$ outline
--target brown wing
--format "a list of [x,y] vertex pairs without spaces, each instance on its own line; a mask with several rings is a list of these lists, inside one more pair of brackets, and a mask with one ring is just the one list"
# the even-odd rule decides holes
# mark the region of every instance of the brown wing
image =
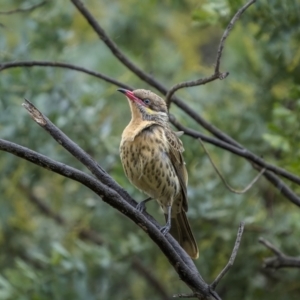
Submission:
[[169,130],[164,131],[166,132],[166,136],[170,146],[169,155],[170,158],[176,172],[176,174],[179,179],[182,191],[182,198],[183,202],[182,204],[185,211],[189,210],[188,209],[187,190],[187,186],[188,176],[183,157],[182,153],[184,150],[181,140],[177,137],[176,133],[169,129]]

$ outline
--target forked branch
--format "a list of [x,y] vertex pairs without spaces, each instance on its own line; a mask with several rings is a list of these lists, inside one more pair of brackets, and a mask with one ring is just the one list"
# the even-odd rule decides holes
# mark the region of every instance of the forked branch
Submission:
[[250,6],[257,0],[251,0],[247,3],[243,6],[243,7],[239,9],[231,20],[223,34],[219,44],[216,60],[214,74],[208,77],[195,80],[192,81],[182,82],[175,85],[169,90],[166,96],[166,102],[168,107],[170,107],[171,102],[173,94],[180,89],[184,88],[197,86],[206,84],[217,79],[223,80],[224,79],[229,75],[229,72],[225,72],[221,73],[219,69],[220,69],[220,64],[223,51],[225,42],[229,34],[233,27],[236,22],[249,6]]
[[260,236],[259,241],[259,242],[272,251],[275,255],[276,256],[265,258],[264,260],[263,267],[266,268],[276,269],[283,268],[300,268],[300,257],[296,257],[288,256],[282,252],[271,243],[267,240],[261,237]]

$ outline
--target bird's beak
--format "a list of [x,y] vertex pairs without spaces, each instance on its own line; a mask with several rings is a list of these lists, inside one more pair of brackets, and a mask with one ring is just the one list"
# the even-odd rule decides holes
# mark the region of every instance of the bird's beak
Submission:
[[121,88],[116,91],[118,91],[124,94],[125,94],[125,96],[129,99],[134,102],[139,103],[143,105],[145,104],[137,97],[136,97],[132,91],[125,89]]

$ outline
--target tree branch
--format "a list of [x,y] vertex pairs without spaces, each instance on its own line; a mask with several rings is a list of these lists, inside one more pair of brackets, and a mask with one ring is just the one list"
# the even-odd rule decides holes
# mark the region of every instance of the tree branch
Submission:
[[[51,159],[34,151],[10,142],[0,139],[0,150],[6,151],[42,167],[68,178],[72,179],[81,183],[93,191],[107,203],[129,218],[147,233],[150,237],[158,246],[170,262],[182,280],[193,290],[198,291],[204,297],[208,298],[213,294],[209,290],[209,286],[204,281],[198,272],[195,266],[190,258],[169,233],[166,237],[159,230],[160,226],[155,220],[146,213],[142,214],[140,213],[114,190],[110,187],[95,179],[94,177],[76,169]],[[41,115],[36,120],[42,124],[45,124]],[[37,116],[34,112],[35,119]]]
[[295,257],[287,256],[272,244],[264,238],[260,237],[259,242],[272,251],[275,255],[274,257],[265,258],[264,261],[263,267],[266,268],[276,269],[283,268],[300,268],[300,257]]
[[71,64],[59,62],[45,61],[18,61],[14,62],[0,63],[0,72],[6,69],[22,67],[32,67],[36,66],[49,67],[54,67],[68,69],[77,71],[90,75],[108,82],[120,87],[131,90],[132,89],[131,87],[101,73],[93,71],[90,70],[82,67]]
[[162,84],[153,77],[145,72],[137,66],[122,52],[120,50],[114,42],[109,37],[104,30],[93,16],[80,0],[70,0],[90,25],[100,38],[106,45],[117,59],[130,70],[140,78],[151,85],[156,87],[159,91],[166,90]]
[[252,4],[256,2],[256,0],[249,0],[244,6],[240,8],[231,20],[226,29],[224,32],[219,45],[217,55],[215,67],[215,74],[219,74],[220,73],[219,69],[220,67],[220,63],[222,55],[225,42],[229,34],[237,20],[238,20],[248,7],[252,5]]
[[8,11],[0,11],[0,14],[5,15],[9,15],[17,13],[21,13],[30,12],[34,10],[39,7],[43,6],[44,5],[48,2],[48,0],[44,0],[46,1],[43,1],[37,4],[27,8],[20,8]]
[[244,228],[244,222],[241,222],[238,230],[237,236],[233,250],[229,260],[227,264],[224,268],[216,278],[210,286],[214,291],[220,281],[225,275],[233,265],[239,248]]
[[231,20],[223,34],[219,44],[216,60],[214,74],[208,77],[201,79],[194,80],[192,81],[182,82],[175,85],[167,92],[166,99],[167,106],[170,107],[171,99],[174,93],[180,89],[188,87],[192,87],[206,84],[217,79],[223,80],[224,79],[229,75],[229,72],[226,72],[220,73],[219,69],[220,67],[220,62],[224,47],[225,41],[227,38],[235,23],[240,17],[247,8],[253,4],[256,0],[250,0],[249,2],[245,4],[242,8],[240,8]]

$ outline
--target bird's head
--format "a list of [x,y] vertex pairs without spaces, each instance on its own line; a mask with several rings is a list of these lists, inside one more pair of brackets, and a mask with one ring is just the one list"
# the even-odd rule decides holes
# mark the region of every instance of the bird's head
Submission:
[[140,114],[143,120],[163,122],[168,122],[168,112],[166,104],[164,100],[160,97],[149,90],[139,89],[132,91],[125,89],[117,89],[126,96],[129,101],[131,107],[133,118],[136,113]]

